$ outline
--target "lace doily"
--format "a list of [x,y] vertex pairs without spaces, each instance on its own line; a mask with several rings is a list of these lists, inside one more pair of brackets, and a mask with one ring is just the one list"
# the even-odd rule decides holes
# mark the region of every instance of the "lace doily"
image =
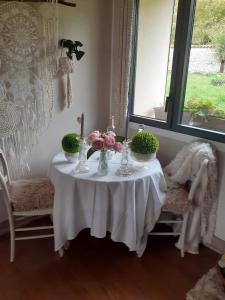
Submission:
[[12,103],[7,102],[7,93],[5,83],[0,82],[0,136],[2,137],[6,137],[14,133],[15,132],[19,122],[19,119],[18,114],[16,110],[16,106]]
[[20,120],[20,118],[15,105],[9,102],[4,101],[0,101],[0,134],[3,138],[11,135],[15,133],[18,127]]
[[53,98],[52,79],[56,72],[58,67],[57,60],[58,51],[57,20],[57,1],[51,0],[46,3],[38,3],[4,2],[0,4],[0,146],[6,154],[9,165],[10,174],[13,179],[26,175],[29,168],[28,165],[29,155],[33,146],[37,141],[38,136],[46,127],[49,123],[53,106]]
[[0,41],[1,47],[0,52],[1,60],[8,65],[22,64],[24,66],[29,66],[35,61],[39,60],[42,54],[43,48],[43,36],[41,33],[41,28],[42,24],[40,24],[41,16],[33,7],[24,3],[14,2],[6,2],[0,6]]
[[[47,101],[44,101],[48,95],[44,85],[42,82],[33,72],[21,69],[15,73],[11,72],[4,73],[0,78],[0,90],[4,90],[5,95],[0,102],[1,103],[5,102],[11,105],[21,115],[21,119],[26,120],[29,124],[29,128],[34,128],[38,131],[43,126],[43,122],[46,118],[49,113],[49,105]],[[0,136],[2,136],[2,132],[0,127]]]
[[[0,145],[9,157],[9,165],[12,177],[16,178],[21,176],[21,170],[23,170],[24,175],[27,171],[27,160],[30,150],[37,141],[37,137],[45,127],[48,118],[50,107],[49,102],[44,100],[48,97],[46,87],[42,82],[35,74],[30,71],[21,70],[14,73],[10,72],[6,73],[0,77],[0,96],[1,94],[0,103]],[[17,156],[16,160],[12,159]]]

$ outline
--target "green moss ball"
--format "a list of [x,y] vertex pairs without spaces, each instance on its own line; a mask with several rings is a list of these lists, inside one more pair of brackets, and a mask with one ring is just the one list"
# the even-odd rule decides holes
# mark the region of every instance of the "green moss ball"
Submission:
[[62,147],[65,152],[71,153],[75,153],[79,152],[80,144],[80,137],[79,135],[74,133],[70,133],[65,135],[62,140]]
[[139,132],[132,138],[130,146],[131,150],[131,151],[142,154],[149,154],[157,152],[159,148],[159,142],[155,135],[154,136],[151,132],[147,132],[143,131],[141,132]]

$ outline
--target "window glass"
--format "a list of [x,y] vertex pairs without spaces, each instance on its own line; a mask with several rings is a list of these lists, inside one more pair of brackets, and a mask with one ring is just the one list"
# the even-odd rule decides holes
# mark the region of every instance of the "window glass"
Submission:
[[173,45],[174,39],[175,24],[177,5],[174,5],[175,0],[140,0],[139,7],[139,17],[138,38],[137,51],[136,74],[136,79],[134,101],[134,114],[155,119],[166,121],[167,117],[167,113],[165,113],[165,99],[169,92],[169,88],[172,64]]
[[187,125],[211,130],[221,132],[225,132],[225,47],[225,0],[198,0],[196,8],[192,43],[186,89],[185,100],[183,110],[182,123]]

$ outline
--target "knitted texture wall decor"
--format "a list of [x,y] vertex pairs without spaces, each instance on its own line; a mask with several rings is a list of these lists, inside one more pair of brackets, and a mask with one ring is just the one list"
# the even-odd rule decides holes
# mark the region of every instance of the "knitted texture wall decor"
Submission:
[[0,146],[6,154],[11,176],[14,179],[18,178],[25,175],[29,172],[29,155],[36,142],[39,135],[48,125],[51,118],[53,103],[53,99],[52,80],[58,69],[57,57],[58,55],[57,2],[52,0],[46,3],[41,3],[3,2],[0,6]]

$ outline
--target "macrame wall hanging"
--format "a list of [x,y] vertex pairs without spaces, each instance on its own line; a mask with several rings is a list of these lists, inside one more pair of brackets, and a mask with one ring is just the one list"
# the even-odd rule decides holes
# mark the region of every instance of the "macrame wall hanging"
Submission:
[[61,56],[59,59],[59,71],[62,84],[62,100],[63,108],[67,107],[68,108],[71,106],[72,102],[73,95],[72,94],[72,80],[71,75],[74,71],[74,64],[73,60],[72,60],[66,56],[62,56],[64,55],[62,53]]
[[51,119],[53,104],[53,99],[52,80],[58,69],[57,56],[58,49],[57,20],[57,2],[53,0],[46,3],[2,2],[0,2],[0,147],[5,152],[9,164],[10,174],[13,179],[26,175],[29,171],[29,155],[33,146],[34,146],[40,133],[45,129]]
[[[59,78],[61,78],[62,93],[63,107],[63,108],[67,107],[68,108],[71,106],[72,102],[73,95],[72,94],[72,82],[71,75],[74,71],[74,60],[73,62],[74,55],[78,61],[84,56],[85,52],[81,50],[78,49],[78,47],[82,47],[84,45],[79,41],[75,41],[63,39],[59,43],[61,47],[61,55],[59,59]],[[65,49],[67,49],[66,53]]]

